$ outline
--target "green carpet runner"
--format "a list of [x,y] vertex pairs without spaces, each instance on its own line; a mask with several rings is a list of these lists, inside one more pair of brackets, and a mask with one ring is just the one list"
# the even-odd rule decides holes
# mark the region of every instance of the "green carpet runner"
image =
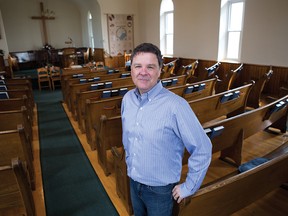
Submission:
[[92,166],[78,138],[73,129],[61,104],[62,94],[60,90],[52,92],[41,90],[43,92],[35,91],[34,95],[38,110],[39,137],[40,143],[40,155],[45,201],[47,216],[72,216],[76,215],[87,216],[97,215],[102,216],[118,215],[117,211],[113,205]]

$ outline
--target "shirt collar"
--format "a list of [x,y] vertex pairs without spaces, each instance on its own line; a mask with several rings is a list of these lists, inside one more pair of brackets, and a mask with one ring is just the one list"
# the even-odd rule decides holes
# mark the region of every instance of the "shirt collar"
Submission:
[[157,83],[152,89],[151,89],[147,92],[141,95],[138,88],[136,88],[134,92],[137,98],[137,99],[141,100],[141,98],[147,97],[148,100],[151,100],[156,97],[163,88],[162,83],[159,79]]

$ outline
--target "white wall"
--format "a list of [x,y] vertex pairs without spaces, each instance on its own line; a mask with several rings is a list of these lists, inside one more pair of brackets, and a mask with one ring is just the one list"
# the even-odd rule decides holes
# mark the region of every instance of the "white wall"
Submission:
[[140,19],[139,25],[139,29],[140,33],[139,42],[149,42],[154,44],[160,47],[160,10],[161,0],[147,0],[143,1],[139,0],[139,21]]
[[248,63],[255,63],[259,64],[283,66],[288,66],[288,42],[287,44],[288,36],[288,1],[286,0],[262,1],[264,0],[247,0],[246,3],[243,38],[242,61]]
[[[57,48],[65,47],[64,43],[68,36],[72,37],[75,42],[75,46],[87,46],[88,42],[87,27],[85,23],[88,9],[92,12],[93,19],[95,22],[93,28],[96,36],[95,43],[95,47],[104,47],[108,52],[108,38],[106,14],[110,13],[119,14],[134,14],[134,44],[135,46],[142,42],[150,42],[159,46],[159,22],[161,0],[60,0],[44,0],[45,7],[47,2],[50,9],[53,9],[56,13],[56,19],[48,22],[48,29],[54,28],[55,32],[49,32],[48,39],[51,40],[51,44]],[[288,66],[287,43],[288,33],[287,23],[288,19],[288,0],[282,0],[267,1],[259,0],[247,0],[246,4],[241,58],[241,62],[247,63]],[[220,15],[220,6],[221,0],[173,0],[174,4],[175,19],[174,28],[175,35],[174,50],[174,55],[180,57],[217,60],[218,50],[219,25]],[[42,47],[41,32],[41,21],[29,19],[32,16],[39,14],[39,0],[0,0],[0,9],[2,13],[9,51],[16,51],[38,49]],[[5,49],[5,43],[0,38],[0,49]]]
[[220,14],[220,6],[221,0],[200,0],[174,0],[174,9],[175,13],[174,17],[175,21],[174,28],[175,35],[174,52],[175,56],[184,57],[190,58],[188,57],[203,59],[209,59],[216,60],[218,52],[218,45]]
[[[42,27],[42,22],[39,20],[34,20],[30,18],[33,16],[40,16],[40,4],[38,0],[0,0],[0,7],[5,28],[8,47],[9,51],[19,51],[39,49],[43,47],[44,43]],[[61,48],[66,46],[65,41],[70,37],[73,39],[75,46],[82,45],[82,33],[79,9],[75,3],[71,2],[68,5],[65,0],[60,1],[56,0],[50,0],[48,1],[44,1],[44,9],[48,9],[55,11],[55,20],[50,20],[46,21],[48,43],[57,48]]]

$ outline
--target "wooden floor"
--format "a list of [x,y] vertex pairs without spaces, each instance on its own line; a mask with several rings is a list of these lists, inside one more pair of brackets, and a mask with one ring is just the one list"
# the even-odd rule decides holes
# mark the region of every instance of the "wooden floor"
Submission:
[[[280,188],[265,196],[260,200],[241,210],[233,214],[233,216],[266,216],[275,215],[280,216],[288,215],[288,190]],[[98,165],[97,156],[95,151],[91,151],[89,145],[87,144],[85,134],[81,134],[76,122],[72,118],[65,105],[63,105],[65,110],[68,115],[73,126],[87,154],[90,161],[106,190],[111,200],[114,204],[120,216],[128,216],[125,208],[122,202],[116,194],[115,179],[115,175],[111,174],[110,176],[106,177],[100,166]],[[247,161],[255,157],[262,156],[288,140],[288,134],[281,134],[275,133],[262,132],[247,139],[244,144],[243,151],[243,162]],[[34,135],[34,143],[33,141],[35,158],[34,164],[36,171],[36,190],[33,194],[36,205],[36,210],[37,216],[45,216],[45,206],[41,175],[41,170],[39,156],[39,145],[36,108],[35,110]],[[212,162],[204,182],[207,183],[235,170],[236,168],[218,159],[219,154],[214,154]],[[185,167],[182,172],[185,173]]]

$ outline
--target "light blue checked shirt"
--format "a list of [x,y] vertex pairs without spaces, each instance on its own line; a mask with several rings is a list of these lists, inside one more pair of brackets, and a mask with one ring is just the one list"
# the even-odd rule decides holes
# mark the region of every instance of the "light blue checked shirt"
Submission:
[[126,154],[126,160],[128,176],[138,182],[151,186],[164,186],[171,183],[176,183],[180,181],[182,166],[182,159],[185,147],[189,151],[191,155],[188,162],[189,170],[185,181],[181,186],[181,195],[183,198],[193,194],[199,189],[204,178],[211,160],[212,148],[210,140],[186,100],[175,94],[163,87],[160,81],[150,91],[144,94],[140,95],[137,89],[131,90],[125,94],[122,103],[122,111],[123,143]]

